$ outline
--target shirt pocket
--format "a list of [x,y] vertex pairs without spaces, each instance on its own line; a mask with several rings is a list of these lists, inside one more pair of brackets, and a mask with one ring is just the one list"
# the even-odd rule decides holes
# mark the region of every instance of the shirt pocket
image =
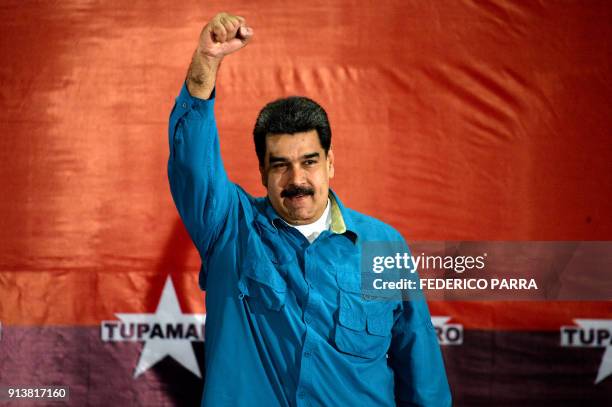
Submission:
[[344,353],[370,359],[376,359],[385,356],[391,343],[391,331],[393,323],[393,309],[389,304],[381,303],[368,303],[356,297],[341,293],[334,338],[335,344],[338,350]]
[[238,284],[241,298],[248,297],[253,311],[260,311],[260,305],[269,310],[278,311],[282,309],[285,303],[287,292],[287,283],[285,279],[278,269],[269,258],[264,249],[261,241],[255,233],[251,232],[246,240],[246,251],[241,252],[243,257],[241,263],[240,278]]
[[335,319],[334,338],[335,346],[340,352],[368,359],[374,359],[382,357],[387,353],[391,340],[391,331],[394,320],[394,303],[382,301],[368,301],[361,294],[361,284],[359,270],[354,268],[340,266],[337,270],[336,277],[339,289],[339,308]]
[[243,269],[242,277],[239,282],[239,289],[243,297],[248,297],[254,305],[254,310],[258,310],[257,303],[272,311],[278,311],[282,309],[285,303],[287,292],[287,285],[285,280],[279,275],[277,270],[271,265],[261,264],[247,269]]

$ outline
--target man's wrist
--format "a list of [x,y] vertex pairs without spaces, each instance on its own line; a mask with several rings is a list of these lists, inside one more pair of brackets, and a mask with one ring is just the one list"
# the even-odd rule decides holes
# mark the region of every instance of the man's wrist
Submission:
[[200,46],[195,49],[194,57],[199,59],[205,64],[209,66],[219,66],[223,57],[222,55],[215,55],[208,52]]

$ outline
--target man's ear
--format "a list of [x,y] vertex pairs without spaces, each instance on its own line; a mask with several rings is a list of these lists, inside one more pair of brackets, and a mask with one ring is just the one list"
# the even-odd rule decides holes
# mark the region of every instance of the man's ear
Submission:
[[335,172],[334,165],[334,155],[331,146],[327,153],[327,158],[328,174],[330,179],[333,178]]
[[263,185],[263,186],[267,188],[267,175],[264,166],[260,165],[259,168],[260,173],[261,177],[261,181]]

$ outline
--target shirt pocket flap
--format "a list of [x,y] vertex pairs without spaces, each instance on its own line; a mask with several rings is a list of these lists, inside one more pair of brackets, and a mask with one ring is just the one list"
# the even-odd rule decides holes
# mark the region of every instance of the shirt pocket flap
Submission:
[[254,298],[260,301],[266,308],[277,311],[281,309],[285,303],[287,288],[286,282],[273,266],[265,264],[250,268],[245,268],[239,283],[239,289],[243,295]]
[[243,269],[243,276],[258,283],[266,286],[277,292],[287,292],[287,284],[285,280],[274,266],[268,263],[258,264],[253,263]]
[[366,326],[366,320],[365,315],[352,310],[339,309],[339,323],[343,326],[352,330],[359,331],[363,331]]

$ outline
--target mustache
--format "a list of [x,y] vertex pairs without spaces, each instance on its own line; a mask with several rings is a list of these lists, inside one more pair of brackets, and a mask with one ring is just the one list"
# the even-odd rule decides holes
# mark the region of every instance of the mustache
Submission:
[[309,187],[305,187],[293,185],[290,185],[288,188],[284,189],[281,193],[281,197],[285,198],[291,198],[300,195],[314,195],[314,189]]

